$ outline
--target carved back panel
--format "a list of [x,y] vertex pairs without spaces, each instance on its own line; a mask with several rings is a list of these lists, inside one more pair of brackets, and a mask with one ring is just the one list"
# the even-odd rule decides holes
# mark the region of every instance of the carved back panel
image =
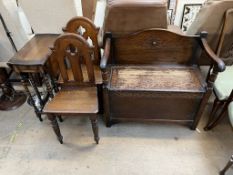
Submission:
[[200,36],[186,36],[182,35],[163,29],[151,29],[145,30],[140,32],[125,36],[112,38],[112,62],[115,64],[153,64],[166,63],[189,64],[196,64],[197,60],[200,56],[202,48],[199,46]]
[[68,22],[65,28],[63,28],[63,30],[64,32],[75,33],[82,36],[83,37],[87,40],[90,45],[94,47],[94,58],[93,60],[94,64],[98,64],[99,66],[100,58],[100,50],[98,46],[98,36],[99,28],[96,27],[90,19],[83,17],[75,17],[68,21]]
[[[92,56],[94,53],[94,49],[87,42],[84,38],[78,35],[69,33],[70,34],[64,34],[57,38],[52,49],[51,59],[57,63],[60,74],[63,80],[64,84],[71,85],[77,85],[88,84],[93,85],[95,84],[95,80],[94,71],[92,60]],[[84,66],[87,73],[88,80],[84,82]],[[69,74],[71,73],[72,75]]]

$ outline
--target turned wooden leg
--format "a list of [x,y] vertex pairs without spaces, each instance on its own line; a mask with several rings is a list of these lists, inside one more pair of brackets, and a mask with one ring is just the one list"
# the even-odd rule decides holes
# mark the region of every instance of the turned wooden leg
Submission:
[[22,81],[21,79],[21,81],[24,88],[29,99],[29,100],[31,103],[34,109],[36,115],[41,122],[43,121],[42,116],[41,118],[41,114],[33,99],[33,98],[28,88],[27,83],[27,78],[25,74],[21,74]]
[[226,171],[233,165],[233,155],[232,155],[230,160],[227,164],[224,169],[220,171],[220,175],[225,175]]
[[41,108],[44,106],[44,102],[43,101],[40,93],[35,82],[34,77],[32,73],[29,73],[29,82],[33,88],[35,92],[37,97],[39,100]]
[[216,115],[218,111],[222,106],[224,103],[223,101],[220,101],[216,98],[214,102],[213,107],[211,111],[209,119],[205,127],[204,128],[205,131],[210,130],[208,129],[212,122],[216,120]]
[[195,130],[196,129],[199,122],[203,113],[207,103],[211,95],[212,91],[213,90],[209,88],[205,94],[204,95],[200,105],[199,110],[198,110],[195,118],[193,123],[191,127],[192,130]]
[[97,145],[99,143],[99,139],[98,126],[98,122],[96,117],[91,117],[90,120],[91,120],[92,128],[94,135],[94,139]]
[[50,97],[53,98],[54,96],[52,88],[50,85],[49,79],[48,75],[44,75],[44,81],[48,92]]
[[63,144],[63,138],[60,132],[60,129],[55,115],[49,114],[48,113],[48,118],[51,122],[53,129],[57,137],[58,141],[62,144]]
[[208,127],[205,128],[205,130],[211,130],[212,129],[222,120],[226,113],[227,112],[228,104],[226,103],[223,108],[220,114],[218,114],[220,115],[216,117],[216,119],[211,122],[208,126]]

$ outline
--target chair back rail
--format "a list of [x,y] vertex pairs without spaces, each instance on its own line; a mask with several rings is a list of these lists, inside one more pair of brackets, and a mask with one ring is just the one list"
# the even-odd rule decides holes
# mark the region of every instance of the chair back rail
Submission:
[[[54,44],[54,47],[52,48],[51,59],[58,64],[58,68],[61,76],[63,80],[63,85],[82,85],[86,84],[90,85],[94,85],[95,83],[94,69],[92,61],[94,51],[93,47],[90,46],[84,38],[80,36],[75,34],[70,33],[68,34],[64,34],[57,38],[57,39]],[[85,65],[87,73],[88,80],[84,82],[84,75],[83,68]],[[72,76],[69,75],[68,72],[72,72]],[[73,77],[72,79],[69,77]]]

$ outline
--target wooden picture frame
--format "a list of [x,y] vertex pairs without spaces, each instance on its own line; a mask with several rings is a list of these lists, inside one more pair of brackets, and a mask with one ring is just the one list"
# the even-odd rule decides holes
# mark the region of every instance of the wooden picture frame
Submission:
[[186,32],[192,23],[195,19],[196,16],[200,10],[202,6],[202,4],[198,3],[196,4],[185,4],[184,6],[182,18],[181,24],[181,28],[183,32]]

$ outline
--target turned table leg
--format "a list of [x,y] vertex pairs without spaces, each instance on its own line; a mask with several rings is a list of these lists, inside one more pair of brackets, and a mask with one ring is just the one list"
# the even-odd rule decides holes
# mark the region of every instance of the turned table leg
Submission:
[[97,145],[99,143],[99,139],[98,126],[98,122],[96,117],[90,117],[91,123],[92,124],[92,128],[94,135],[94,139]]
[[51,124],[56,135],[58,140],[62,145],[63,143],[63,138],[60,132],[60,129],[55,115],[49,114],[48,113],[48,118],[51,122]]
[[219,110],[224,104],[224,102],[222,101],[216,101],[218,102],[214,102],[212,110],[208,121],[206,126],[205,126],[204,130],[207,131],[211,129],[213,128],[211,126],[214,121],[218,120],[218,117],[220,116],[216,116],[216,115]]
[[21,79],[21,81],[24,88],[28,97],[29,97],[30,102],[31,102],[33,107],[36,114],[36,115],[40,121],[44,121],[43,120],[41,116],[40,112],[34,101],[32,96],[28,88],[27,83],[27,77],[25,75],[21,74],[22,81]]
[[220,175],[225,175],[226,171],[233,165],[233,155],[232,155],[230,160],[222,171],[220,171]]
[[35,92],[37,97],[39,100],[40,105],[42,108],[44,104],[40,93],[35,82],[34,78],[32,73],[29,73],[29,81]]

